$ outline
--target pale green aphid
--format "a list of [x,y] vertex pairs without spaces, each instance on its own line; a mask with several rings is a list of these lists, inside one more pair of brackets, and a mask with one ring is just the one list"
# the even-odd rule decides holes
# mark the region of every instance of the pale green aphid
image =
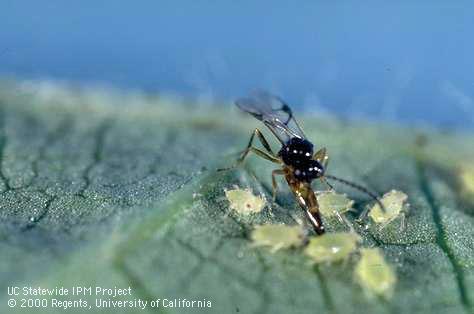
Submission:
[[347,212],[351,210],[354,203],[354,201],[350,199],[344,194],[339,194],[333,191],[328,191],[326,192],[319,192],[317,195],[318,202],[320,207],[320,211],[322,215],[328,217],[335,216],[339,213],[340,214]]
[[345,218],[344,213],[351,211],[354,201],[350,199],[344,194],[339,194],[333,191],[328,191],[326,192],[321,192],[317,193],[317,198],[319,205],[319,209],[322,216],[327,218],[332,217],[337,217],[340,222],[348,225],[351,230],[353,229],[349,221]]
[[358,282],[369,295],[375,295],[389,298],[393,295],[393,290],[397,280],[395,273],[389,264],[385,260],[382,253],[379,249],[375,248],[369,249],[365,248],[360,250],[361,257],[355,268],[355,277]]
[[281,249],[284,249],[301,246],[303,243],[303,232],[300,226],[291,226],[272,224],[266,225],[259,225],[252,231],[251,238],[253,242],[253,246],[266,246],[270,247],[271,251],[275,252]]
[[467,197],[473,198],[474,200],[474,168],[471,164],[465,163],[460,166],[458,173],[461,185],[461,192]]
[[351,253],[355,251],[360,240],[360,238],[357,234],[352,232],[346,233],[338,232],[340,233],[327,233],[317,237],[312,238],[304,251],[315,263],[328,263],[341,261],[347,259]]
[[404,229],[405,218],[405,214],[409,206],[406,202],[408,198],[406,194],[400,191],[393,190],[383,195],[381,201],[385,208],[385,213],[377,202],[371,209],[369,215],[376,224],[380,224],[380,229],[384,228],[398,217],[401,216],[401,228]]
[[237,188],[232,190],[225,190],[226,197],[230,204],[230,208],[241,214],[247,214],[258,213],[262,210],[265,205],[265,201],[262,197],[256,196],[248,189],[241,189]]

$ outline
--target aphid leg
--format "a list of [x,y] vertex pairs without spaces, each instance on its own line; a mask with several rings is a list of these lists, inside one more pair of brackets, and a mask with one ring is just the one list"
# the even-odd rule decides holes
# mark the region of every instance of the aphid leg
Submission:
[[284,175],[285,173],[285,171],[281,169],[277,169],[272,171],[272,188],[273,202],[277,201],[276,200],[276,195],[278,188],[277,182],[276,179],[276,175]]
[[[360,215],[355,221],[360,225],[364,225],[364,221],[367,217],[370,210],[371,209],[367,206],[366,206],[363,211]],[[366,225],[365,225],[366,227],[368,226]]]
[[370,209],[367,205],[361,214],[358,218],[358,220],[360,220],[361,221],[366,219],[370,210]]
[[333,212],[338,219],[340,223],[344,224],[345,223],[344,220],[341,215],[338,211],[334,210]]
[[350,230],[350,232],[355,232],[355,231],[351,222],[343,215],[337,211],[334,211],[334,213],[338,219],[341,223],[346,225]]
[[377,231],[382,231],[384,229],[390,224],[391,224],[394,219],[390,219],[380,224],[380,225],[377,229],[379,230]]
[[[253,152],[263,158],[276,163],[280,163],[280,159],[277,158],[273,152],[268,142],[263,135],[259,129],[255,129],[250,138],[247,146],[235,164],[231,167],[218,169],[217,171],[224,171],[233,169],[239,166],[245,159],[249,152]],[[261,150],[252,146],[255,136],[256,135],[263,146],[267,152]]]
[[[401,233],[405,231],[406,227],[406,213],[402,211],[399,215],[400,217],[400,225],[399,230]],[[397,219],[397,217],[393,217],[382,223],[378,229],[380,231],[382,230],[390,224],[395,220]]]
[[344,220],[347,226],[348,226],[351,233],[355,233],[355,230],[352,223],[348,220],[346,216],[343,215],[342,217]]
[[329,157],[327,153],[327,149],[324,147],[319,150],[313,155],[313,159],[321,163],[322,166],[323,164],[324,169],[326,169],[329,161]]
[[400,231],[401,233],[405,231],[406,227],[406,216],[404,212],[402,212],[401,215],[400,227]]

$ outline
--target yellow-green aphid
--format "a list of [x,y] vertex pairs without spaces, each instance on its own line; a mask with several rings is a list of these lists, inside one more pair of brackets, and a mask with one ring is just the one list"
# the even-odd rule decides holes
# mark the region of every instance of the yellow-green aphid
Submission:
[[339,194],[333,191],[328,191],[326,192],[319,192],[317,195],[317,201],[318,199],[320,213],[326,218],[333,217],[337,217],[340,222],[347,224],[352,231],[352,226],[345,216],[342,215],[351,210],[354,203],[354,201],[350,199],[344,194]]
[[316,263],[320,263],[327,262],[325,263],[335,262],[347,259],[353,251],[357,250],[357,246],[360,241],[360,237],[355,233],[352,232],[346,233],[339,232],[341,233],[327,233],[311,239],[304,252]]
[[265,205],[265,201],[262,197],[256,196],[248,189],[241,189],[237,188],[232,190],[225,190],[226,197],[230,204],[230,208],[241,214],[247,214],[258,213],[262,210]]
[[474,166],[473,166],[469,164],[466,163],[462,164],[458,171],[459,179],[461,187],[461,193],[462,193],[464,197],[474,200]]
[[408,197],[404,192],[393,190],[383,195],[381,201],[385,208],[385,213],[377,202],[371,209],[369,215],[375,223],[380,225],[380,229],[384,228],[398,217],[401,216],[401,229],[404,229],[405,219],[405,213],[408,209],[409,205],[406,202]]
[[251,238],[253,242],[253,246],[266,246],[270,247],[271,251],[275,252],[281,249],[285,249],[293,247],[300,247],[303,243],[303,232],[300,226],[273,225],[269,224],[270,225],[262,225],[256,226],[254,230],[252,231]]
[[369,249],[365,248],[360,250],[361,257],[355,269],[355,277],[358,282],[369,295],[375,295],[384,297],[388,299],[393,295],[393,290],[397,280],[396,275],[392,268],[385,260],[381,251],[376,248]]

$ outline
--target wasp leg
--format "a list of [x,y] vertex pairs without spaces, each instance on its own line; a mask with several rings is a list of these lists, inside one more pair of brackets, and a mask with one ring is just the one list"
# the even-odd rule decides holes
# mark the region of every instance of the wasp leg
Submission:
[[276,200],[276,195],[278,187],[276,179],[276,175],[284,175],[285,173],[285,171],[281,169],[277,169],[272,171],[272,188],[273,202],[277,201]]
[[246,148],[243,152],[239,160],[243,161],[244,157],[245,158],[249,151],[253,146],[252,146],[255,136],[256,135],[263,146],[269,155],[275,158],[277,158],[276,157],[269,144],[261,132],[257,127],[252,134],[249,140],[248,144]]
[[258,128],[256,128],[253,133],[250,139],[248,146],[249,148],[252,144],[255,133],[257,135],[259,140],[263,146],[267,151],[269,153],[273,156],[275,156],[275,154],[272,150],[268,142],[265,138],[264,136]]
[[257,148],[253,147],[249,147],[244,151],[242,155],[233,166],[226,168],[221,168],[216,171],[225,171],[234,169],[241,165],[249,153],[252,152],[261,157],[274,163],[281,163],[280,159],[269,154]]
[[[269,144],[259,129],[255,129],[250,138],[247,146],[235,164],[231,167],[218,169],[218,171],[224,171],[233,169],[239,166],[244,160],[247,156],[250,151],[265,159],[271,161],[275,163],[281,163],[280,159],[276,157]],[[252,146],[256,134],[260,142],[263,146],[267,152],[261,150]]]
[[[327,149],[324,147],[319,150],[313,155],[313,160],[315,160],[319,162],[323,167],[324,171],[326,169],[329,161],[329,157],[327,153]],[[332,185],[322,176],[323,177],[320,177],[321,182],[326,185],[329,189],[329,191],[333,191],[334,189]]]
[[318,161],[322,161],[323,159],[327,154],[327,149],[324,147],[318,150],[318,151],[314,153],[313,158],[313,159]]
[[324,169],[326,169],[329,161],[329,156],[327,153],[327,149],[324,147],[319,150],[313,155],[313,159],[321,163],[322,166],[323,164]]
[[253,132],[250,138],[246,148],[243,152],[243,154],[252,147],[253,142],[256,134],[260,142],[268,153],[273,156],[275,156],[275,155],[270,146],[268,142],[265,138],[264,136],[258,128],[256,128]]
[[240,163],[242,163],[248,154],[248,153],[252,152],[265,159],[275,163],[281,163],[281,161],[280,159],[269,154],[257,148],[253,147],[249,147],[244,153],[242,157],[237,161]]
[[350,230],[350,232],[355,232],[355,231],[352,224],[351,223],[344,214],[339,213],[338,211],[334,211],[334,213],[339,221],[341,223],[346,225]]

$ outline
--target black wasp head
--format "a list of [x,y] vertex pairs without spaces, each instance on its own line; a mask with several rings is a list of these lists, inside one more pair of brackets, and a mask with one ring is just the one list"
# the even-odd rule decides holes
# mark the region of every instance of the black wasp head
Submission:
[[314,160],[308,160],[306,161],[305,161],[299,165],[294,167],[294,174],[295,178],[301,181],[311,182],[311,181],[324,175],[324,168],[318,161]]
[[293,137],[286,143],[278,153],[281,157],[283,161],[286,165],[290,165],[294,167],[297,167],[307,161],[309,161],[312,159],[313,151],[313,144],[307,140],[301,138]]

